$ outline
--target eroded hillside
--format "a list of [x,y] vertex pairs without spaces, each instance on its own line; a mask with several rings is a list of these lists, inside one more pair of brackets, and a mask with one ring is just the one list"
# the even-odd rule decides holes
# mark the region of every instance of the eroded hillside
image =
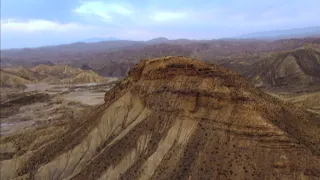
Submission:
[[142,59],[151,59],[169,55],[174,56],[185,56],[199,59],[207,61],[214,61],[223,57],[236,56],[234,57],[242,56],[259,55],[271,52],[277,52],[295,49],[310,43],[320,44],[320,38],[302,38],[298,39],[284,39],[272,41],[268,41],[251,39],[231,39],[209,40],[190,40],[186,39],[168,40],[157,40],[149,42],[120,41],[93,43],[77,43],[57,46],[34,48],[30,48],[11,50],[1,50],[1,60],[2,67],[23,65],[25,67],[33,67],[42,64],[68,64],[74,67],[86,67],[86,69],[91,69],[99,73],[103,76],[108,76],[123,77],[127,75],[128,69],[133,68],[132,64],[137,63]]
[[[98,107],[85,116],[60,124],[56,124],[18,135],[1,138],[1,155],[11,154],[1,161],[1,179],[23,178],[28,179],[140,179],[276,179],[320,179],[320,117],[296,107],[278,100],[254,88],[238,74],[215,65],[209,65],[203,62],[182,57],[167,57],[147,61],[143,61],[129,72],[129,76],[105,94],[105,104]],[[26,139],[28,143],[23,143]]]
[[301,48],[290,51],[275,54],[269,57],[267,57],[251,65],[249,69],[244,72],[244,75],[250,79],[256,86],[272,87],[285,88],[293,88],[297,89],[301,88],[315,85],[320,83],[320,56],[319,45],[308,45]]
[[1,69],[1,87],[8,87],[23,86],[26,84],[38,83],[61,84],[66,84],[89,83],[96,83],[103,82],[104,78],[100,76],[96,73],[91,70],[84,70],[65,65],[55,65],[51,66],[42,64],[30,69],[21,67],[13,68],[5,68]]

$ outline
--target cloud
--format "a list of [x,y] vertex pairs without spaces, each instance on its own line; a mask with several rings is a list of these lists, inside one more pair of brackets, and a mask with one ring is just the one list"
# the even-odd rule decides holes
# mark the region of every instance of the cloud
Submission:
[[13,19],[9,19],[5,20],[1,20],[1,30],[4,32],[18,31],[23,32],[27,32],[47,31],[64,32],[69,31],[80,30],[91,29],[92,27],[86,25],[82,25],[75,23],[61,23],[47,20],[37,19],[33,20],[21,21]]
[[35,47],[58,44],[72,43],[77,42],[81,40],[90,38],[95,37],[110,37],[110,34],[114,35],[117,37],[119,29],[98,26],[86,25],[74,22],[62,23],[54,21],[38,19],[28,20],[23,21],[23,20],[8,19],[6,20],[1,20],[1,48],[12,48],[31,47]]
[[[176,0],[173,2],[159,3],[159,1],[151,0],[142,0],[138,2],[126,1],[126,0],[118,2],[114,1],[84,1],[72,11],[81,16],[81,21],[94,24],[101,24],[101,19],[108,24],[120,29],[127,27],[139,28],[152,27],[156,29],[163,28],[169,25],[173,28],[179,28],[184,29],[196,26],[200,28],[224,28],[241,29],[245,31],[250,31],[278,29],[308,26],[319,23],[316,17],[317,10],[311,6],[308,10],[301,6],[301,1],[295,0],[289,3],[284,0],[274,0],[259,2],[261,1],[247,0],[243,1],[235,0],[230,0],[228,2],[201,0],[198,4],[193,1],[189,0],[184,1],[180,0]],[[292,10],[296,7],[301,7],[293,12],[292,14]],[[308,0],[316,5],[316,1]]]
[[[125,0],[69,0],[43,1],[43,3],[38,3],[39,0],[26,1],[18,0],[5,0],[1,7],[1,17],[6,19],[1,21],[1,39],[2,45],[11,43],[15,47],[20,44],[20,47],[48,44],[63,41],[75,42],[78,40],[95,37],[117,37],[121,39],[125,39],[144,40],[156,37],[163,36],[170,38],[183,38],[208,39],[226,37],[231,37],[243,34],[262,31],[286,29],[313,26],[320,26],[320,18],[318,18],[320,2],[319,0],[293,0],[289,2],[286,0],[271,0],[267,1],[245,0],[232,0],[220,1],[200,0],[196,2],[191,0],[175,0],[171,1],[167,0],[160,1],[156,0],[137,0],[133,1]],[[20,43],[29,43],[24,46]],[[34,41],[40,42],[35,45]]]
[[165,12],[157,12],[153,13],[153,16],[152,14],[151,19],[153,19],[153,20],[162,22],[175,21],[185,19],[187,17],[187,13],[185,12],[172,12],[166,11],[168,12],[163,11]]
[[88,16],[94,16],[98,17],[107,22],[110,22],[115,18],[113,17],[119,15],[124,16],[128,16],[132,14],[133,12],[129,6],[130,5],[125,5],[113,3],[106,3],[99,1],[92,1],[90,2],[85,2],[83,3],[78,7],[74,9],[73,8],[73,12],[77,13],[81,15]]

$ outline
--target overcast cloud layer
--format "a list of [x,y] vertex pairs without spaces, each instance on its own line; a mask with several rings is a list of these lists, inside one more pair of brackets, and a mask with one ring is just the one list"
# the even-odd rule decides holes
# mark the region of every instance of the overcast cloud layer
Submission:
[[146,40],[157,37],[166,37],[172,39],[180,38],[199,39],[211,39],[227,37],[232,37],[252,32],[307,27],[320,25],[319,10],[320,4],[320,0],[263,0],[259,1],[255,0],[200,0],[196,1],[190,0],[136,0],[124,1],[102,0],[100,1],[76,0],[1,0],[1,48],[12,48],[31,47],[55,44],[75,42],[81,40],[96,37],[115,37],[120,39],[141,40]]

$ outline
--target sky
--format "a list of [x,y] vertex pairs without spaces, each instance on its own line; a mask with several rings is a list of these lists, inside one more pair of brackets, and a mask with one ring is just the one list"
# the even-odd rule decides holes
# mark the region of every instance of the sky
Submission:
[[319,14],[320,0],[199,0],[89,0],[1,0],[1,49],[13,48],[32,47],[77,42],[85,39],[115,37],[119,39],[134,40],[147,40],[158,37],[166,37],[170,39],[186,38],[191,39],[215,39],[220,38],[233,37],[253,32],[320,26],[320,21]]

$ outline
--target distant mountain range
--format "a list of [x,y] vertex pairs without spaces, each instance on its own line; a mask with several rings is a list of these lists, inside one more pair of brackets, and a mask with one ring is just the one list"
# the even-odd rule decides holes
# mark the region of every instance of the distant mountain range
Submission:
[[242,39],[208,40],[204,41],[183,39],[173,40],[169,40],[165,38],[159,38],[146,41],[106,41],[94,43],[86,43],[82,42],[57,46],[50,46],[38,48],[31,48],[8,50],[1,50],[1,67],[14,67],[18,66],[31,67],[44,63],[49,64],[68,64],[74,67],[86,69],[91,69],[103,76],[114,76],[116,77],[123,76],[142,59],[147,59],[166,56],[185,56],[208,61],[211,60],[216,60],[221,57],[237,56],[238,57],[262,54],[270,52],[278,52],[298,48],[307,44],[320,44],[320,38],[283,39],[274,41],[268,41],[256,39]]
[[[292,38],[316,37],[320,37],[320,26],[315,27],[300,28],[281,30],[277,30],[267,31],[257,32],[246,34],[236,37],[231,38],[229,37],[224,39],[251,39],[270,40],[274,40]],[[91,43],[101,42],[108,41],[120,41],[120,39],[115,37],[102,38],[96,37],[95,38],[91,38],[80,41],[78,42]],[[163,37],[159,37],[144,42],[147,44],[155,44],[168,43],[170,40],[167,38]],[[143,42],[143,41],[139,41],[139,42]],[[187,40],[189,39],[184,39]]]
[[116,41],[120,40],[120,39],[113,37],[104,38],[94,37],[96,38],[91,38],[80,41],[81,42],[89,43],[93,43],[105,41]]
[[[104,38],[94,37],[96,38],[91,38],[79,41],[80,42],[75,42],[78,43],[94,43],[110,41],[123,41],[119,38],[112,37]],[[147,44],[154,44],[165,43],[171,40],[167,39],[169,38],[161,37],[157,37],[159,38],[155,38],[147,41],[143,41]],[[129,39],[128,41],[130,41]],[[141,42],[143,42],[142,40]]]
[[[218,39],[213,39],[199,40],[183,38],[184,39],[176,39],[172,40],[165,37],[158,37],[150,40],[144,41],[129,40],[123,39],[116,37],[95,37],[76,41],[70,42],[66,42],[58,44],[54,44],[45,46],[37,47],[16,48],[10,49],[0,49],[3,50],[12,50],[31,49],[53,47],[64,47],[63,51],[68,51],[75,46],[81,46],[79,47],[85,46],[85,49],[89,47],[90,50],[100,50],[95,46],[100,46],[104,44],[109,47],[110,45],[114,47],[112,49],[121,47],[126,46],[137,47],[143,45],[166,44],[187,44],[197,42],[206,42],[212,40],[221,41],[249,40],[249,41],[258,40],[273,40],[286,39],[297,38],[316,37],[320,37],[320,26],[313,27],[301,28],[282,30],[265,31],[246,34],[240,36],[232,37],[226,37]],[[114,44],[118,44],[115,47]]]
[[320,26],[316,26],[318,27],[297,28],[293,29],[281,30],[276,30],[270,31],[258,32],[246,34],[235,38],[248,39],[253,39],[251,38],[257,39],[272,40],[288,38],[295,38],[314,37],[320,37]]
[[170,41],[170,40],[164,37],[158,37],[160,38],[155,38],[145,42],[148,44],[156,44],[165,43],[169,41]]

